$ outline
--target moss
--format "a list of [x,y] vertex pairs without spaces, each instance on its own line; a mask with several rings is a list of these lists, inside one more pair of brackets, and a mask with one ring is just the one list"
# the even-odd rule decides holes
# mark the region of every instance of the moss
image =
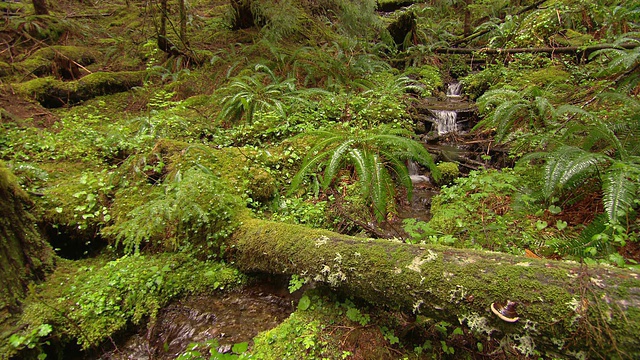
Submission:
[[0,161],[0,281],[0,285],[3,290],[0,294],[0,323],[4,323],[10,315],[16,312],[25,294],[25,290],[31,282],[43,279],[48,272],[52,270],[54,263],[54,258],[52,249],[42,238],[35,224],[35,220],[31,214],[24,210],[24,206],[33,204],[27,195],[19,186],[14,175],[8,169],[4,163]]
[[250,195],[253,200],[259,201],[264,203],[273,198],[277,190],[274,178],[267,172],[261,169],[257,168],[252,168],[249,172],[250,181],[248,187]]
[[584,34],[576,31],[572,29],[566,29],[561,33],[552,35],[549,40],[561,46],[582,46],[587,45],[593,42],[594,38],[591,34]]
[[12,73],[12,69],[11,65],[7,64],[6,62],[0,61],[0,77],[4,77],[11,74]]
[[53,62],[56,57],[60,57],[64,59],[68,59],[82,66],[87,66],[96,62],[100,55],[98,51],[92,48],[84,47],[54,45],[56,46],[50,46],[40,49],[32,54],[28,59],[12,64],[15,71],[24,75],[31,74],[38,76],[52,75],[54,70]]
[[523,84],[532,84],[541,87],[543,87],[555,84],[556,86],[567,82],[571,80],[571,74],[566,71],[560,66],[550,66],[544,68],[525,72],[521,74],[519,79],[516,79],[516,87],[518,83]]
[[[558,346],[544,339],[558,338],[571,339],[581,329],[574,319],[577,314],[593,320],[597,313],[620,312],[601,300],[596,301],[610,310],[590,310],[588,315],[570,305],[581,291],[582,283],[576,282],[573,274],[582,272],[579,266],[542,260],[515,257],[508,255],[434,246],[414,246],[386,241],[354,239],[329,232],[248,219],[234,236],[238,255],[235,262],[246,271],[264,271],[274,273],[303,274],[310,279],[326,283],[375,304],[416,312],[428,317],[449,322],[456,321],[458,314],[479,314],[487,319],[486,324],[515,339],[535,335],[537,352]],[[516,301],[521,321],[513,324],[501,321],[489,311],[490,303],[508,300]],[[602,276],[611,269],[591,268],[591,276]],[[609,287],[623,280],[610,274],[606,277]],[[593,288],[589,299],[598,299],[603,293],[601,289]],[[625,329],[616,325],[615,331],[626,333]],[[640,288],[640,281],[633,279],[635,288]],[[625,341],[624,349],[629,349],[630,341]],[[583,329],[589,334],[597,329]],[[589,346],[581,341],[579,346]],[[627,274],[623,281],[630,281]]]
[[440,185],[447,185],[452,184],[454,180],[460,176],[460,171],[457,163],[449,162],[442,162],[437,165],[437,167],[440,172],[441,176],[437,183]]
[[23,95],[33,97],[45,107],[60,107],[69,104],[74,104],[97,96],[126,91],[133,87],[142,85],[143,80],[147,73],[143,71],[132,71],[130,72],[118,72],[114,73],[104,72],[96,72],[88,75],[79,80],[66,82],[61,81],[50,77],[34,79],[27,82],[12,85],[17,92]]
[[142,256],[126,257],[111,261],[101,258],[78,261],[65,261],[46,282],[33,288],[25,302],[25,309],[19,323],[23,326],[19,333],[26,333],[42,324],[51,324],[55,329],[55,338],[61,342],[76,342],[86,349],[95,347],[108,338],[126,329],[127,325],[133,323],[138,324],[148,317],[153,320],[158,310],[173,298],[190,294],[199,294],[231,288],[244,282],[244,277],[232,268],[218,263],[197,261],[187,254],[163,254],[149,257]]
[[421,95],[426,97],[434,95],[437,89],[441,88],[444,84],[441,76],[440,71],[437,67],[429,65],[425,65],[420,67],[411,67],[407,68],[404,72],[405,75],[416,79],[419,83],[423,85],[424,89]]

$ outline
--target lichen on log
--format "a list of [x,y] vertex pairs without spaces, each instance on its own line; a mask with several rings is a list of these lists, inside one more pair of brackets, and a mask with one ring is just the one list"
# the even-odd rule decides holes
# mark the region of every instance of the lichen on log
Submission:
[[[533,259],[505,254],[430,245],[412,245],[394,241],[356,238],[321,230],[313,230],[300,226],[248,219],[234,235],[235,263],[242,271],[278,274],[297,274],[318,282],[322,282],[372,303],[423,315],[438,321],[458,322],[466,326],[478,336],[504,340],[525,355],[538,354],[576,356],[581,352],[625,358],[640,358],[640,279],[640,275],[627,270],[542,259]],[[490,311],[492,303],[515,301],[519,321],[512,323],[503,321]]]

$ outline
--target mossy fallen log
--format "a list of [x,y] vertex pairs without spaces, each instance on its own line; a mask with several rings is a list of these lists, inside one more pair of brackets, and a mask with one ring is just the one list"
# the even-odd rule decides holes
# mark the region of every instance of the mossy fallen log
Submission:
[[24,60],[11,65],[14,72],[25,76],[30,75],[34,75],[39,77],[44,76],[54,75],[59,78],[66,79],[75,79],[88,72],[82,70],[79,66],[87,66],[94,63],[101,56],[99,52],[91,48],[71,46],[64,46],[56,45],[40,49]]
[[[234,235],[235,263],[242,271],[278,274],[297,274],[342,290],[372,303],[423,315],[438,321],[458,322],[479,337],[487,337],[529,356],[542,355],[555,357],[618,358],[640,358],[640,279],[640,275],[630,271],[608,267],[521,257],[506,254],[426,245],[412,245],[386,240],[363,239],[298,226],[252,219],[246,221]],[[492,304],[498,311],[509,301],[515,302],[515,313],[504,312],[507,317],[518,318],[515,322],[504,321],[491,311]]]
[[44,274],[53,269],[53,250],[40,235],[35,225],[35,219],[23,208],[31,202],[26,194],[18,185],[15,178],[4,164],[0,161],[0,323],[4,322],[10,315],[15,313],[25,295],[29,283],[34,280],[43,278]]
[[96,72],[88,75],[78,80],[65,82],[49,77],[34,79],[24,83],[12,84],[14,91],[26,96],[30,96],[37,100],[41,105],[47,108],[53,108],[71,105],[102,95],[106,95],[126,91],[136,86],[141,86],[147,73],[144,71],[127,71],[123,72]]
[[602,44],[584,47],[580,46],[554,47],[541,47],[519,48],[442,48],[436,48],[432,51],[439,54],[484,54],[491,55],[506,54],[529,53],[567,54],[574,54],[581,58],[588,58],[591,53],[599,50],[620,48],[625,49],[633,49],[639,45],[632,43],[625,43],[617,46],[606,44]]

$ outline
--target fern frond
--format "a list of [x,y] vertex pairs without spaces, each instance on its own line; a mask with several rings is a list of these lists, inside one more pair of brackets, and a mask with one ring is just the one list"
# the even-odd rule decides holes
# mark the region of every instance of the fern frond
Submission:
[[507,133],[511,128],[516,119],[516,115],[522,110],[527,108],[529,106],[525,103],[521,102],[521,100],[512,100],[514,101],[509,101],[502,104],[496,109],[492,118],[492,123],[496,128],[496,140],[501,143]]
[[392,153],[385,151],[381,151],[380,153],[390,164],[395,173],[397,181],[399,181],[401,185],[407,189],[407,195],[409,202],[412,198],[413,192],[413,184],[410,177],[408,169],[405,162],[392,154]]
[[366,185],[371,183],[371,172],[368,166],[368,152],[364,151],[360,149],[351,149],[348,154],[353,164],[358,175],[359,179],[362,183],[363,195],[368,197],[369,189]]
[[321,184],[323,188],[327,188],[335,176],[339,168],[339,166],[345,154],[351,149],[351,145],[356,141],[352,139],[350,139],[345,141],[336,148],[331,155],[329,162],[325,168],[324,174],[324,178]]
[[597,170],[597,165],[602,162],[608,159],[600,154],[588,152],[576,147],[568,146],[564,146],[551,153],[548,154],[547,161],[544,169],[546,182],[543,187],[543,196],[547,199],[551,197],[557,189],[561,188],[580,177]]
[[290,187],[290,189],[287,194],[290,195],[299,188],[305,176],[319,164],[323,162],[325,158],[329,156],[329,152],[322,152],[311,158],[309,160],[305,161],[301,167],[293,178]]
[[637,184],[638,178],[638,173],[636,169],[635,174],[624,166],[620,166],[604,174],[603,184],[604,194],[603,201],[605,206],[605,210],[609,218],[609,222],[615,223],[631,209],[636,199],[638,188]]
[[390,193],[392,193],[392,183],[389,175],[386,169],[380,161],[378,154],[371,154],[368,158],[368,165],[373,170],[371,174],[371,191],[370,191],[372,203],[374,210],[374,214],[379,222],[382,222],[385,218],[387,213],[386,208],[390,197]]

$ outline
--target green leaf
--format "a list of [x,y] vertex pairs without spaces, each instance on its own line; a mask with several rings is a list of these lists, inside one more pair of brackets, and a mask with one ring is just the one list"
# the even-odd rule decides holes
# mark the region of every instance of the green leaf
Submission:
[[549,224],[545,221],[539,220],[536,222],[536,226],[537,230],[541,230],[545,229],[548,225]]
[[550,205],[548,209],[551,214],[556,215],[563,211],[561,207],[554,205]]
[[624,169],[618,169],[606,173],[604,181],[604,196],[603,201],[605,206],[605,210],[611,222],[616,222],[632,208],[636,196],[637,188],[636,182],[632,180],[632,174]]
[[557,229],[561,231],[565,229],[567,226],[568,225],[566,221],[560,220],[559,219],[556,223],[556,225]]
[[306,295],[304,295],[300,300],[298,304],[297,309],[303,311],[307,310],[310,307],[311,303],[311,299]]
[[232,350],[233,353],[237,354],[241,354],[247,351],[248,347],[248,342],[241,342],[243,343],[238,343],[233,345]]

